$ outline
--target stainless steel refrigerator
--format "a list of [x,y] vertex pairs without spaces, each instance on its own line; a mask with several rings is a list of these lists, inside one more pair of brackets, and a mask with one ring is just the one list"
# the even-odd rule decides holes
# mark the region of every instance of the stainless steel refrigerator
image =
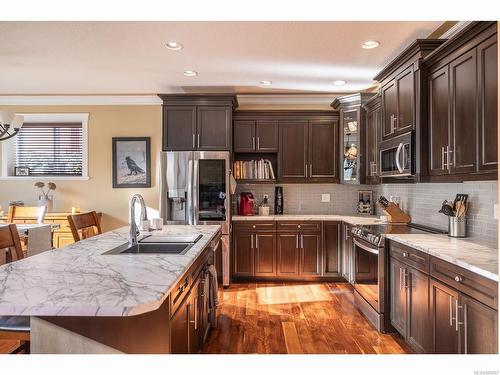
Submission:
[[187,224],[191,225],[220,224],[222,229],[222,257],[221,264],[223,286],[230,285],[230,263],[229,259],[230,247],[230,152],[214,151],[172,151],[170,152],[162,152],[160,167],[160,214],[166,224]]

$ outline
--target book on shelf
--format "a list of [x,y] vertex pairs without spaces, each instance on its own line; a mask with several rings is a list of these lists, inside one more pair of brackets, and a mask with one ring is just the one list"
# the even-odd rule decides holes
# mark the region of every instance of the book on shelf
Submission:
[[262,180],[275,180],[275,175],[274,171],[273,166],[270,160],[261,159],[259,160],[239,161],[235,161],[233,165],[233,172],[235,179]]

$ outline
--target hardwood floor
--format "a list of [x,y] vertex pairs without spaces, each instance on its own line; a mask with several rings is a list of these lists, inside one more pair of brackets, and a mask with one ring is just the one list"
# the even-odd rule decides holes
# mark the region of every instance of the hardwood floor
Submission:
[[11,340],[0,340],[0,354],[4,354],[11,353],[14,349],[18,348],[20,344],[19,341]]
[[264,354],[269,353],[311,354],[324,353],[357,354],[399,354],[412,352],[398,334],[382,334],[376,331],[353,304],[353,291],[351,285],[344,283],[276,283],[255,283],[233,284],[227,289],[221,290],[219,295],[218,326],[211,334],[204,349],[204,353],[220,354],[233,353],[243,354],[252,353]]

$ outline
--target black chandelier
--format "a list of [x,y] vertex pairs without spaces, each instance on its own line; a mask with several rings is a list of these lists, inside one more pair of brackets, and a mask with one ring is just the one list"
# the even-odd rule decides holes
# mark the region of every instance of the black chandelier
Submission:
[[4,141],[13,137],[17,134],[22,126],[24,121],[24,117],[22,115],[18,115],[12,112],[6,111],[0,111],[0,141]]

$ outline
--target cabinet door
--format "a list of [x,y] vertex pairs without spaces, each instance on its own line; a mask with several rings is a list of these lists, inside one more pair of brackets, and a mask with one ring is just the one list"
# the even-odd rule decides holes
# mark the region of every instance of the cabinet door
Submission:
[[455,306],[458,301],[458,292],[432,279],[430,286],[430,314],[432,333],[431,337],[432,341],[432,352],[438,354],[455,354],[459,352],[459,335],[456,323],[456,310]]
[[193,150],[196,146],[196,106],[163,106],[163,151],[172,151]]
[[367,183],[374,184],[379,183],[378,174],[378,130],[380,122],[381,112],[380,107],[368,110],[366,116],[366,160],[365,164],[366,166],[365,170],[366,178]]
[[256,139],[256,150],[263,152],[274,152],[278,151],[278,130],[279,124],[277,120],[257,120],[256,123],[255,133]]
[[428,353],[431,349],[431,338],[432,330],[430,326],[429,313],[429,276],[408,266],[405,288],[407,292],[408,309],[407,312],[407,339],[411,346],[417,351],[423,353]]
[[234,232],[234,249],[233,253],[234,271],[234,276],[254,276],[254,239],[253,233],[249,232]]
[[308,169],[309,177],[317,179],[318,178],[326,178],[330,179],[336,177],[338,168],[336,161],[338,139],[337,141],[338,129],[338,122],[328,121],[318,121],[309,121],[309,140],[308,144],[309,158],[309,165]]
[[254,237],[255,239],[255,247],[254,251],[255,255],[255,276],[276,276],[276,234],[272,233],[255,233]]
[[396,132],[399,134],[412,130],[414,127],[414,112],[415,90],[413,68],[412,66],[399,74],[395,79],[397,88],[397,112],[395,124],[396,126]]
[[301,233],[300,236],[300,271],[299,271],[301,275],[320,275],[320,268],[321,246],[321,233]]
[[284,122],[280,121],[279,126],[279,154],[280,158],[279,169],[279,178],[300,181],[306,179],[308,175],[306,171],[307,158],[306,147],[308,143],[307,139],[308,135],[308,125],[307,121],[292,121]]
[[474,49],[458,58],[450,64],[450,73],[451,104],[450,153],[449,157],[450,165],[450,173],[454,174],[475,172],[476,166],[476,161],[477,99],[476,56],[476,50]]
[[461,336],[461,354],[489,354],[498,353],[498,312],[467,296],[460,294],[459,299],[459,305],[462,311],[461,324],[463,333]]
[[393,81],[385,85],[382,89],[382,129],[381,136],[383,140],[390,138],[394,134],[395,130],[395,117],[397,113],[397,91],[395,81]]
[[170,346],[172,354],[189,354],[189,317],[190,295],[188,294],[184,300],[170,320]]
[[391,324],[402,336],[406,338],[407,319],[405,279],[406,269],[403,264],[391,257],[390,260],[390,288]]
[[293,233],[278,233],[277,238],[278,245],[277,252],[277,276],[289,276],[294,277],[298,276],[299,272],[299,232]]
[[200,280],[197,280],[191,288],[191,293],[189,297],[189,354],[196,354],[200,352],[202,345],[201,315],[202,309],[200,297]]
[[341,224],[334,222],[325,222],[323,229],[323,275],[328,276],[339,276],[341,268],[340,265],[340,245],[341,247],[340,238],[340,232]]
[[482,43],[477,47],[478,67],[479,101],[479,127],[478,138],[479,164],[478,168],[482,171],[493,170],[498,170],[497,140],[498,122],[498,63],[497,40],[497,35],[494,35]]
[[230,150],[231,146],[231,117],[232,113],[230,107],[216,106],[199,106],[197,109],[197,150]]
[[448,70],[448,65],[431,74],[428,79],[429,95],[429,171],[430,175],[439,175],[448,174],[447,160],[446,156],[447,146],[449,146],[450,110],[450,96]]
[[342,224],[343,230],[343,237],[342,258],[343,262],[342,267],[342,272],[343,276],[346,280],[352,284],[354,281],[354,263],[353,248],[351,230],[351,225],[344,223]]
[[255,121],[251,120],[238,120],[234,122],[234,142],[233,147],[235,152],[251,152],[255,150]]

